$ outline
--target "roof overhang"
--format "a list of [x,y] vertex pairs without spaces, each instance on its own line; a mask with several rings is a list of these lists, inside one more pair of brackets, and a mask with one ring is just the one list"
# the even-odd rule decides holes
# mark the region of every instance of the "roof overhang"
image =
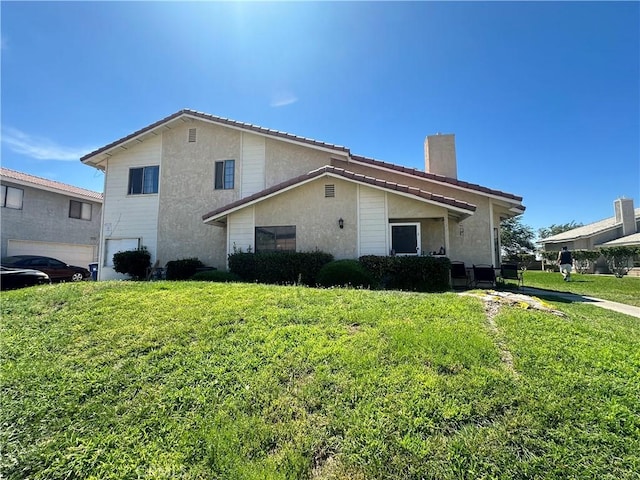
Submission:
[[472,216],[476,209],[475,205],[453,199],[453,198],[435,195],[415,187],[411,187],[351,172],[331,166],[326,166],[310,172],[291,181],[285,182],[235,202],[206,214],[202,218],[205,224],[224,226],[228,215],[286,192],[322,178],[336,178],[360,185],[380,190],[421,202],[446,208],[449,215],[462,219]]
[[55,185],[45,185],[43,184],[15,178],[3,175],[1,178],[3,183],[4,182],[50,192],[91,202],[102,204],[103,202],[103,197],[97,192],[88,191],[85,193],[76,187],[70,186],[74,190],[63,188],[56,188]]
[[410,168],[385,162],[362,156],[352,155],[349,159],[349,163],[354,163],[381,170],[387,172],[424,180],[457,190],[482,195],[491,199],[507,202],[510,210],[513,214],[513,216],[524,213],[526,207],[522,204],[522,197],[505,192],[488,188],[483,186],[436,174],[425,172],[414,168]]
[[187,109],[183,109],[163,119],[109,144],[82,157],[81,162],[99,169],[105,170],[106,161],[111,157],[151,138],[157,137],[165,131],[196,121],[200,121],[225,127],[235,130],[247,132],[284,141],[289,143],[312,148],[345,158],[349,155],[349,150],[345,147],[294,135],[283,132],[208,114]]

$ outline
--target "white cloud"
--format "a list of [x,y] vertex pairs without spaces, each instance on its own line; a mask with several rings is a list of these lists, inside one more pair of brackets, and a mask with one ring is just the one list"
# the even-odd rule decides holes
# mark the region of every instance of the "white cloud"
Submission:
[[293,94],[289,92],[279,92],[273,96],[270,105],[272,107],[280,107],[289,105],[294,103],[298,101],[298,98]]
[[31,136],[19,130],[12,128],[7,128],[2,130],[2,142],[8,146],[13,152],[40,160],[76,161],[82,156],[96,149],[93,147],[80,148],[61,146],[50,140],[45,138]]

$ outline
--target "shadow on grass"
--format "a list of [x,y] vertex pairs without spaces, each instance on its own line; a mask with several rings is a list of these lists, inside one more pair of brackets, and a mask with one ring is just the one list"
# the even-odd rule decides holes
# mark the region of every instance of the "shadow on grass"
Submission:
[[575,293],[544,289],[537,287],[525,287],[523,293],[529,295],[533,295],[544,300],[553,301],[563,303],[595,303],[597,300]]

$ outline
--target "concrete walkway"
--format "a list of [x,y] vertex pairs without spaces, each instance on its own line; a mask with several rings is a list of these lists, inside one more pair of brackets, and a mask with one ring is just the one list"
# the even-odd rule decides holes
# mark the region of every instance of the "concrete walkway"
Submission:
[[640,318],[640,307],[610,301],[576,294],[552,291],[534,288],[525,286],[524,289],[518,292],[526,295],[538,297],[556,297],[559,301],[563,301],[569,303],[588,303],[603,308],[639,318]]

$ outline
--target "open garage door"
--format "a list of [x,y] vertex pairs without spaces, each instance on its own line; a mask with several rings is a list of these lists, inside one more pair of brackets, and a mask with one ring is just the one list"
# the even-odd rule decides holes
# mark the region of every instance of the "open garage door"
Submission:
[[60,260],[68,264],[87,268],[89,263],[97,262],[97,246],[90,245],[59,243],[22,240],[12,240],[8,240],[7,251],[8,256],[19,255],[38,255],[52,257]]

